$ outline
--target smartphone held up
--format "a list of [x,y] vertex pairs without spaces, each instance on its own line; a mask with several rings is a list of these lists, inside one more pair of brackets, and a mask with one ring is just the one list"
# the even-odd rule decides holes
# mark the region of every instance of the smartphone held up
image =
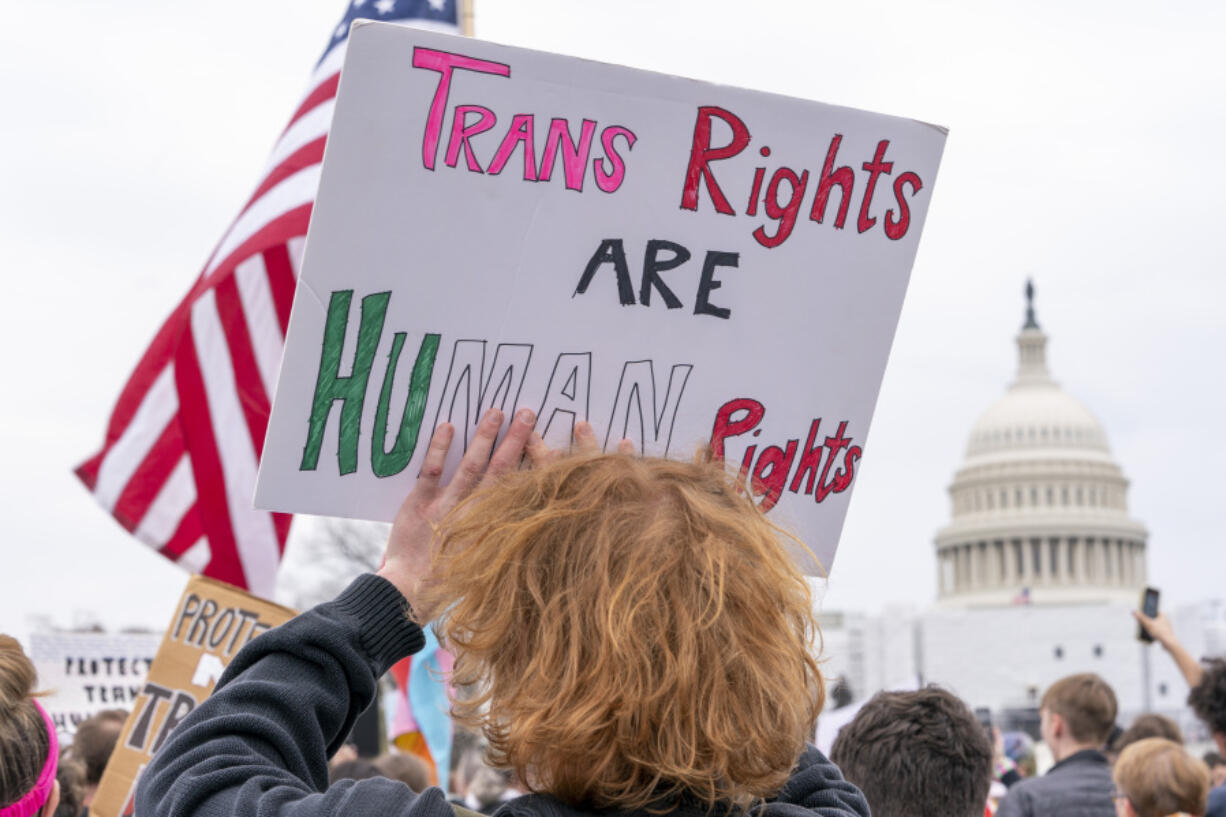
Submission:
[[[1158,615],[1160,593],[1157,588],[1146,587],[1142,595],[1139,607],[1142,614],[1148,618],[1153,618]],[[1147,643],[1152,643],[1154,638],[1141,622],[1138,622],[1138,640]]]

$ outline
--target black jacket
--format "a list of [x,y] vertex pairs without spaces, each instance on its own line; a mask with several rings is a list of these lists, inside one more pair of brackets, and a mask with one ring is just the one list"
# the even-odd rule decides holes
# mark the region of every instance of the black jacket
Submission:
[[[327,758],[336,751],[376,692],[376,680],[398,660],[423,648],[422,629],[408,620],[405,600],[393,586],[378,576],[366,575],[356,580],[340,597],[256,638],[233,659],[212,695],[179,724],[140,778],[135,811],[145,817],[340,817],[454,817],[443,791],[433,787],[417,795],[401,782],[383,778],[328,783]],[[869,817],[864,796],[814,747],[804,753],[785,788],[763,809],[764,817]],[[584,813],[546,795],[526,795],[503,804],[498,813],[507,817],[578,817]]]
[[1010,788],[1005,798],[1001,801],[996,817],[1115,817],[1116,811],[1112,797],[1114,786],[1107,758],[1101,752],[1090,749],[1075,753],[1056,764],[1043,776],[1022,781]]

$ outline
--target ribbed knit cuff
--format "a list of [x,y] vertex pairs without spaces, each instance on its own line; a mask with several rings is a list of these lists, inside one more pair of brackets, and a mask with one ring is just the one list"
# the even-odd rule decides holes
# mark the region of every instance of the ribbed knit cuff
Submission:
[[361,646],[375,663],[379,674],[387,671],[395,662],[422,649],[426,643],[422,628],[409,618],[410,607],[401,592],[383,577],[373,574],[364,574],[356,579],[333,603],[341,614],[355,618],[359,626]]

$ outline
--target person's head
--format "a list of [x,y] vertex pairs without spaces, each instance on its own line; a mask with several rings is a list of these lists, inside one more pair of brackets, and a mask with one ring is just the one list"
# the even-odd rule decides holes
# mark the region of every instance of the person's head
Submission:
[[786,550],[782,536],[719,466],[616,455],[565,458],[541,468],[510,473],[476,493],[441,524],[427,606],[443,611],[437,630],[456,655],[453,681],[480,691],[452,708],[458,722],[483,729],[492,765],[512,768],[524,785],[574,804],[631,809],[680,797],[745,806],[779,791],[812,732],[824,691],[814,654],[817,631],[808,586]]
[[121,709],[107,709],[94,714],[80,723],[74,736],[71,749],[72,755],[83,767],[86,788],[97,787],[128,716],[128,711]]
[[1128,729],[1124,731],[1110,743],[1112,751],[1117,754],[1129,745],[1145,738],[1160,737],[1179,744],[1183,744],[1184,740],[1182,732],[1177,724],[1169,718],[1155,713],[1146,713],[1137,717]]
[[6,635],[0,635],[0,809],[19,803],[27,804],[23,810],[38,809],[34,813],[48,816],[54,813],[59,799],[59,785],[56,779],[58,759],[58,742],[53,723],[35,699],[36,670],[16,640]]
[[847,779],[862,789],[873,815],[880,817],[916,817],[939,814],[954,817],[982,817],[992,775],[992,746],[984,729],[966,704],[945,689],[932,686],[914,692],[880,692],[867,702],[837,736],[831,750],[831,758]]
[[1019,774],[1024,777],[1034,777],[1036,773],[1035,746],[1034,741],[1029,734],[1019,731],[1010,731],[1002,734],[1002,739],[1005,757],[1013,761]]
[[86,804],[84,800],[85,786],[85,776],[83,768],[80,764],[71,758],[62,753],[57,768],[56,777],[60,793],[59,802],[54,813],[54,817],[80,817],[82,809]]
[[1111,732],[1117,713],[1117,700],[1112,688],[1097,674],[1083,673],[1065,677],[1052,684],[1045,692],[1040,703],[1041,733],[1057,762],[1082,749],[1103,747]]
[[1114,766],[1113,777],[1116,787],[1115,800],[1118,817],[1167,817],[1181,812],[1201,817],[1205,814],[1210,779],[1208,770],[1203,762],[1187,753],[1183,746],[1167,739],[1154,737],[1140,740],[1124,748]]
[[381,771],[369,760],[362,758],[356,758],[336,764],[329,769],[329,778],[332,783],[345,779],[360,780],[383,776]]
[[1215,787],[1226,784],[1226,761],[1220,753],[1210,751],[1205,753],[1203,759],[1209,769],[1211,777],[1211,785]]
[[1226,755],[1226,659],[1216,658],[1204,662],[1202,682],[1190,691],[1187,702],[1197,717],[1208,726],[1220,752]]
[[421,792],[430,785],[430,772],[425,762],[417,756],[403,753],[385,753],[374,760],[374,765],[383,776],[403,782],[415,792]]

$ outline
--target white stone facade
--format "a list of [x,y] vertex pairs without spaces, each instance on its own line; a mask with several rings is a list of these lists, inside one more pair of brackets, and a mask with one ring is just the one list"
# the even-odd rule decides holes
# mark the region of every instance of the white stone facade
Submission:
[[971,433],[964,459],[950,487],[952,519],[935,537],[941,605],[995,606],[1028,599],[1034,603],[1078,604],[1102,601],[1135,602],[1145,584],[1146,529],[1128,515],[1126,496],[1128,482],[1111,456],[1104,431],[1092,413],[1053,382],[1046,366],[1046,336],[1031,318],[1018,336],[1019,364],[1017,376],[1003,397],[982,415]]
[[[1143,711],[1161,712],[1178,720],[1191,744],[1208,739],[1185,705],[1188,690],[1172,660],[1158,647],[1141,644],[1130,610],[1135,609],[1146,582],[1147,530],[1128,515],[1126,477],[1111,455],[1104,430],[1092,412],[1054,383],[1046,363],[1046,338],[1030,309],[1018,338],[1018,373],[1003,397],[983,413],[971,432],[964,458],[950,486],[952,521],[937,533],[934,544],[938,567],[938,603],[920,615],[895,609],[878,616],[829,613],[823,616],[828,678],[844,677],[858,699],[917,679],[949,687],[974,708],[990,708],[1001,727],[1037,729],[1037,706],[1044,690],[1057,679],[1078,672],[1097,672],[1113,686],[1119,701],[1122,725]],[[1180,638],[1195,656],[1219,655],[1226,651],[1226,601],[1173,608],[1169,598],[1165,605]]]

